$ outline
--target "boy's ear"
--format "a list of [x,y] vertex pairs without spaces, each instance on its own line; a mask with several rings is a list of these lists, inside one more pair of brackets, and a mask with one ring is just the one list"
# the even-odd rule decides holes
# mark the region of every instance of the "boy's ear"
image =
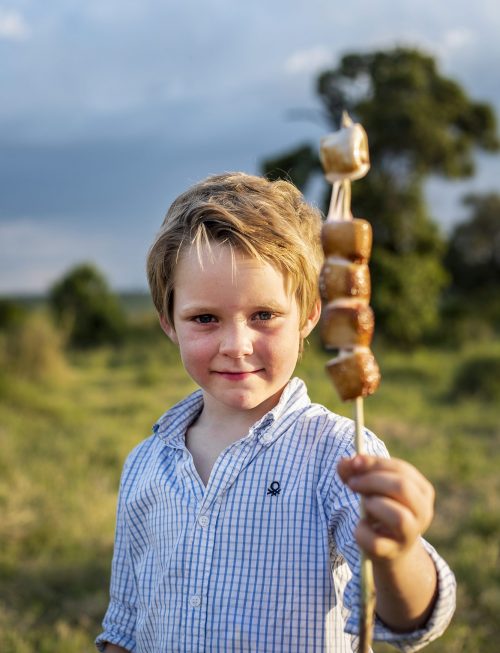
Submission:
[[314,305],[312,310],[307,319],[305,324],[301,330],[301,337],[306,338],[311,332],[318,322],[321,314],[321,300],[317,299]]
[[164,315],[160,315],[159,320],[161,327],[165,334],[171,339],[174,344],[178,345],[178,339],[174,328],[165,317]]

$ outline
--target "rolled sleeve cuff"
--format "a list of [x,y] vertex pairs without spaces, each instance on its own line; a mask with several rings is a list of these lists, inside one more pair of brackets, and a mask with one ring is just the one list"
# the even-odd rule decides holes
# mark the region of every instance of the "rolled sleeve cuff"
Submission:
[[97,637],[95,641],[95,645],[99,651],[104,651],[107,644],[113,644],[124,648],[131,653],[135,653],[136,649],[135,641],[131,638],[120,634],[111,630],[107,630]]
[[109,606],[103,622],[103,632],[96,638],[95,643],[96,648],[100,651],[104,651],[107,643],[116,645],[124,648],[132,653],[136,653],[135,628],[136,613],[134,609],[112,600]]
[[[376,618],[375,622],[373,639],[377,641],[384,641],[407,653],[412,653],[422,648],[443,634],[450,622],[456,607],[456,583],[454,575],[447,564],[427,541],[423,540],[424,546],[433,560],[437,572],[438,588],[438,595],[432,612],[424,627],[414,631],[401,633],[393,631],[383,623],[380,619]],[[359,634],[359,606],[356,601],[351,607],[350,615],[346,624],[346,631],[352,634]],[[352,583],[352,592],[351,597],[360,595],[359,576]]]

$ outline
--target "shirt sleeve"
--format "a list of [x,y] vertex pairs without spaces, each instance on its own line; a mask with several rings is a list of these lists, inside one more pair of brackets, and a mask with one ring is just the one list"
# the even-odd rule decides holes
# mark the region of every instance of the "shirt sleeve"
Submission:
[[[360,518],[359,497],[343,485],[334,465],[334,470],[327,503],[335,552],[343,557],[350,571],[347,575],[343,573],[344,581],[341,589],[346,617],[345,631],[356,636],[359,631],[360,561],[359,551],[354,536],[354,531]],[[395,632],[385,625],[380,619],[376,618],[374,629],[374,640],[387,642],[406,653],[412,653],[422,648],[441,635],[447,627],[454,613],[456,602],[456,584],[454,575],[446,563],[429,543],[422,538],[423,544],[434,562],[438,579],[438,596],[432,613],[423,628],[405,633]],[[383,443],[370,432],[366,430],[366,453],[377,456],[388,457],[388,452]],[[348,457],[354,454],[353,444],[348,443],[342,456]]]
[[125,508],[125,494],[124,471],[119,493],[113,559],[112,564],[110,590],[110,602],[103,621],[103,632],[95,639],[95,645],[99,651],[103,651],[107,643],[118,645],[133,653],[136,651],[135,631],[136,627],[136,609],[137,595],[135,579],[130,557],[127,529],[127,518]]

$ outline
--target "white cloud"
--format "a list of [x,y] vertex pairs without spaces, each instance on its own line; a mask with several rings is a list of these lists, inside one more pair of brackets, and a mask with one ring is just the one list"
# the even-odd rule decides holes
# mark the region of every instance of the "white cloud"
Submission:
[[309,74],[317,72],[320,69],[329,65],[333,65],[333,54],[331,49],[324,46],[317,46],[307,49],[299,50],[290,55],[285,62],[285,72],[289,74]]
[[477,45],[477,34],[472,30],[463,26],[444,30],[435,47],[436,53],[443,65],[448,67],[454,64],[457,68],[464,59],[470,57]]
[[8,40],[19,41],[24,40],[29,37],[30,31],[28,26],[23,16],[19,12],[0,8],[0,40]]
[[457,28],[446,31],[443,39],[443,43],[446,48],[455,50],[463,48],[471,44],[475,41],[475,35],[472,30],[465,28]]

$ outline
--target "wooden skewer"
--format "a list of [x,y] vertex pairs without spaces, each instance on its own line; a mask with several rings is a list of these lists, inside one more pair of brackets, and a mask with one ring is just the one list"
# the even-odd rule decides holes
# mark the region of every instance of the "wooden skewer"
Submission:
[[[370,559],[366,557],[365,553],[361,550],[361,558],[360,581],[361,587],[360,606],[359,629],[359,653],[369,653],[371,647],[374,622],[374,618],[376,597],[372,563]],[[365,451],[364,432],[364,410],[363,397],[360,396],[355,399],[355,444],[357,453],[362,455]],[[365,518],[365,513],[363,502],[361,502],[361,518]]]

